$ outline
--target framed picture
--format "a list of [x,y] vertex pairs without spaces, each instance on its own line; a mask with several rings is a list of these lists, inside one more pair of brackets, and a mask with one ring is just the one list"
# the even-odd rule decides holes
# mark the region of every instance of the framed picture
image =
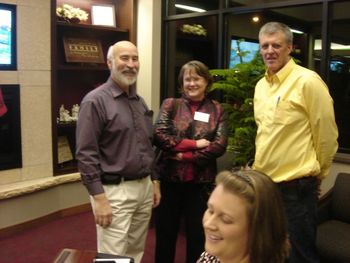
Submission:
[[63,37],[65,56],[67,62],[71,62],[94,63],[105,63],[101,43],[99,40],[95,39],[76,38],[70,37]]
[[16,36],[17,38],[16,29],[16,15],[17,9],[16,5],[12,5],[4,4],[0,3],[0,18],[1,16],[0,23],[0,70],[17,70],[17,51],[16,44],[17,46]]
[[[0,120],[0,170],[5,170],[17,168],[22,168],[22,155],[21,132],[21,125],[20,92],[20,86],[16,84],[0,84],[0,91],[2,95],[1,106],[2,110]],[[5,106],[7,110],[3,110]]]
[[58,159],[58,163],[61,164],[65,162],[73,160],[73,155],[71,151],[68,139],[66,136],[58,136],[57,143]]
[[115,7],[114,5],[102,4],[97,5],[93,4],[91,8],[91,14],[92,24],[94,25],[107,26],[116,27],[115,11]]

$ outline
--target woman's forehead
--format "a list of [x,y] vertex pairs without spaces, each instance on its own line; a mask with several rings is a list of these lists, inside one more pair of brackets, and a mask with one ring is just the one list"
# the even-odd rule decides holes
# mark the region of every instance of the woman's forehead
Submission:
[[187,68],[184,73],[184,75],[190,75],[190,76],[194,75],[198,75],[198,74],[195,68],[191,67],[192,68]]

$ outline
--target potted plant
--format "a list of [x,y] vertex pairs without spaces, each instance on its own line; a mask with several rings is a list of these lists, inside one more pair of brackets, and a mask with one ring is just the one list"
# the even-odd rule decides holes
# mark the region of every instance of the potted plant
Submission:
[[88,17],[88,13],[83,10],[79,8],[76,8],[68,4],[63,4],[63,6],[61,7],[57,7],[56,9],[56,13],[58,20],[73,23],[78,23],[81,21],[87,21]]
[[[257,82],[263,75],[265,71],[265,67],[263,62],[259,53],[257,52],[252,60],[246,63],[240,63],[231,69],[212,69],[211,73],[214,77],[214,82],[210,91],[219,90],[223,92],[223,100],[222,104],[228,116],[228,144],[227,151],[230,156],[231,167],[243,166],[252,161],[255,154],[255,142],[256,130],[257,130],[254,118],[253,105],[254,90]],[[237,52],[241,62],[243,57],[246,56],[249,51],[245,51],[239,50],[242,52]],[[237,46],[239,47],[240,40],[237,40]]]

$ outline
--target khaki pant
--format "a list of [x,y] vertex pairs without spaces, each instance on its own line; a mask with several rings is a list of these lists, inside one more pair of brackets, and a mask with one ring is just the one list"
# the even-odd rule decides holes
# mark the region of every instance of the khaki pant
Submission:
[[107,228],[103,228],[96,224],[97,232],[97,240],[98,252],[131,257],[135,259],[135,263],[140,263],[143,255],[152,210],[153,198],[153,187],[149,176],[140,180],[124,181],[117,185],[103,185],[104,189],[113,211],[113,217],[111,225]]

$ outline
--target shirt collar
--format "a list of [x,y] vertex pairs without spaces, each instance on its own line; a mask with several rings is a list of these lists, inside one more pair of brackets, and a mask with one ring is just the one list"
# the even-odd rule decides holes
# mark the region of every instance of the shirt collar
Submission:
[[181,97],[186,101],[186,103],[190,104],[193,103],[197,103],[201,104],[203,102],[207,100],[207,96],[205,95],[203,99],[203,100],[196,102],[193,101],[183,92]]
[[[126,95],[126,94],[117,84],[110,76],[107,81],[108,85],[110,88],[110,92],[111,92],[113,97],[115,98],[120,96],[124,94]],[[134,98],[138,99],[138,96],[136,92],[136,87],[135,85],[131,85],[129,89],[129,98]]]
[[296,64],[292,58],[290,58],[290,59],[286,65],[279,70],[276,74],[272,75],[268,75],[267,71],[265,72],[265,76],[266,80],[270,83],[273,82],[274,79],[276,79],[280,82],[283,82],[293,69]]

